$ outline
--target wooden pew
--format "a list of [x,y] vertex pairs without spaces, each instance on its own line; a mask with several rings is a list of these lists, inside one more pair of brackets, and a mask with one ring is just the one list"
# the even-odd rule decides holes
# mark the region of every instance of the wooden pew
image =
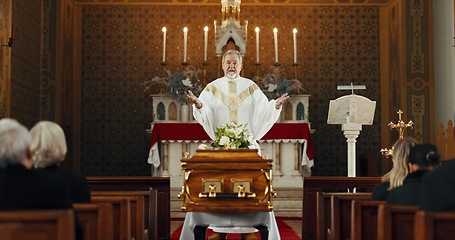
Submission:
[[302,239],[316,239],[317,231],[317,215],[315,205],[316,207],[316,192],[348,192],[348,189],[351,193],[355,187],[358,192],[370,192],[373,190],[374,186],[381,182],[381,177],[328,177],[314,176],[312,177],[304,177],[303,182],[303,191],[302,214]]
[[414,239],[414,222],[415,214],[418,210],[418,206],[389,205],[385,204],[379,206],[378,215],[378,240],[393,240]]
[[79,220],[83,226],[84,232],[84,240],[113,240],[114,236],[113,205],[109,203],[78,203],[73,205],[74,210],[75,210]]
[[351,218],[351,240],[365,240],[363,239],[373,240],[377,239],[378,213],[379,206],[385,204],[385,201],[361,200],[353,200],[351,210],[352,215]]
[[75,230],[74,213],[72,209],[67,210],[31,210],[9,211],[0,211],[0,223],[11,223],[20,224],[23,226],[22,231],[22,240],[75,240]]
[[24,226],[20,223],[0,223],[0,239],[3,240],[22,240],[23,238],[23,234],[22,234]]
[[330,228],[327,233],[327,237],[332,240],[345,239],[350,239],[351,221],[351,209],[353,200],[371,200],[371,192],[368,193],[355,193],[333,194],[331,197],[331,221]]
[[[317,239],[328,239],[327,234],[332,234],[332,226],[331,228],[332,220],[332,197],[341,197],[344,205],[344,199],[371,199],[371,193],[343,193],[339,192],[335,193],[327,192],[317,192],[317,202],[316,206],[317,210]],[[337,209],[337,213],[339,210],[339,200],[337,200]],[[339,212],[337,215],[339,216]]]
[[317,192],[316,195],[316,211],[317,217],[316,215],[317,223],[317,234],[316,236],[318,240],[323,240],[327,239],[327,230],[330,226],[330,201],[331,197],[327,194],[323,192]]
[[144,176],[124,177],[113,177],[107,176],[105,177],[87,177],[90,186],[92,191],[115,191],[119,190],[124,191],[151,191],[149,208],[150,216],[149,221],[148,236],[150,240],[162,240],[169,239],[170,235],[170,177],[150,177]]
[[93,203],[108,203],[112,204],[113,208],[113,218],[114,240],[131,240],[131,210],[130,201],[127,197],[115,196],[92,196],[91,199]]
[[139,240],[144,240],[148,239],[148,229],[153,226],[150,226],[151,222],[151,211],[150,213],[151,205],[150,207],[151,202],[150,199],[151,191],[92,191],[91,194],[93,196],[113,196],[126,197],[130,200],[131,226],[132,238]]
[[437,212],[417,211],[415,215],[415,219],[414,232],[415,240],[436,240],[455,239],[455,212]]

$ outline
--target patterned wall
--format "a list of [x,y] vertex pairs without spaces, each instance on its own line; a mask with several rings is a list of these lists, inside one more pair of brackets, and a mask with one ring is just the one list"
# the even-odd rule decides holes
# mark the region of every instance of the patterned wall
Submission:
[[[183,27],[188,26],[188,63],[202,69],[203,55],[203,26],[210,26],[208,53],[207,79],[214,79],[218,70],[213,37],[213,21],[221,19],[220,7],[172,6],[100,6],[83,6],[82,79],[82,173],[86,175],[150,175],[149,166],[146,162],[149,137],[145,132],[153,115],[151,99],[141,86],[143,81],[162,75],[162,26],[168,28],[167,39],[166,68],[171,71],[181,70],[183,58]],[[261,62],[259,75],[269,73],[274,62],[273,37],[272,28],[278,28],[280,65],[289,77],[293,77],[292,28],[298,28],[298,59],[297,76],[304,86],[304,93],[310,94],[310,120],[316,132],[312,135],[316,153],[313,175],[346,175],[347,144],[339,125],[326,125],[329,100],[349,93],[336,90],[336,86],[353,83],[367,85],[367,90],[356,92],[378,102],[373,126],[364,126],[357,142],[357,159],[365,159],[370,152],[379,159],[380,140],[379,71],[379,7],[270,7],[242,7],[242,20],[248,20],[247,55],[245,59],[243,76],[252,78],[255,74],[255,27],[260,27]]]
[[40,65],[41,61],[40,54],[41,32],[41,17],[42,1],[38,0],[22,0],[20,1],[13,1],[13,14],[12,12],[14,27],[14,46],[12,49],[11,88],[11,100],[10,104],[11,110],[11,117],[16,119],[28,127],[32,127],[40,119],[39,106],[40,100],[39,96],[40,82]]

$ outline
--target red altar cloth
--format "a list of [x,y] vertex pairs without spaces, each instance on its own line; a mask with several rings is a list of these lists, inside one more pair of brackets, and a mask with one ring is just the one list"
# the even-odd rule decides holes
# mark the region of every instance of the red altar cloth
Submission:
[[[199,123],[154,123],[149,146],[151,147],[159,141],[176,141],[180,140],[185,141],[210,141],[210,138]],[[311,140],[309,127],[307,123],[275,123],[269,131],[261,140],[294,139],[302,139],[306,140],[307,147],[306,148],[306,153],[310,161],[314,159],[313,145]]]

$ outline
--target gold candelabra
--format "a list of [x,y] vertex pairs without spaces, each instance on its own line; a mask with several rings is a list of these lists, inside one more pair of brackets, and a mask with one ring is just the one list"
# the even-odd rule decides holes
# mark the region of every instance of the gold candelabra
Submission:
[[404,131],[408,128],[413,128],[413,121],[411,120],[407,123],[406,123],[402,120],[401,115],[403,112],[400,110],[398,110],[397,113],[399,115],[399,119],[397,123],[396,124],[391,121],[388,125],[391,130],[394,129],[396,129],[399,133],[399,138],[402,139],[403,139]]
[[[393,123],[392,120],[388,125],[390,129],[391,130],[395,129],[398,131],[399,135],[399,139],[403,139],[404,137],[404,133],[407,128],[413,128],[413,121],[411,120],[407,123],[404,122],[401,117],[403,112],[400,110],[397,111],[398,117],[399,119],[397,123]],[[387,148],[385,148],[381,149],[380,152],[381,154],[388,158],[388,157],[392,155],[393,149],[393,147],[389,149]]]

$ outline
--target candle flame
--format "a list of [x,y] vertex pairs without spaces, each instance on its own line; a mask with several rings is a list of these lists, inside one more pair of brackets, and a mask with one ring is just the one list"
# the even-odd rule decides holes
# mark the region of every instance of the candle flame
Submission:
[[184,27],[183,31],[186,32],[188,32],[188,28],[186,27]]
[[208,26],[205,26],[204,28],[204,32],[205,30],[207,33],[208,29]]
[[255,30],[255,32],[259,32],[260,31],[259,27],[256,27]]
[[293,30],[293,33],[297,33],[297,29],[295,27]]
[[274,28],[273,31],[275,33],[279,32],[278,31],[277,28]]
[[166,32],[167,31],[166,27],[163,27],[162,30],[162,32]]

